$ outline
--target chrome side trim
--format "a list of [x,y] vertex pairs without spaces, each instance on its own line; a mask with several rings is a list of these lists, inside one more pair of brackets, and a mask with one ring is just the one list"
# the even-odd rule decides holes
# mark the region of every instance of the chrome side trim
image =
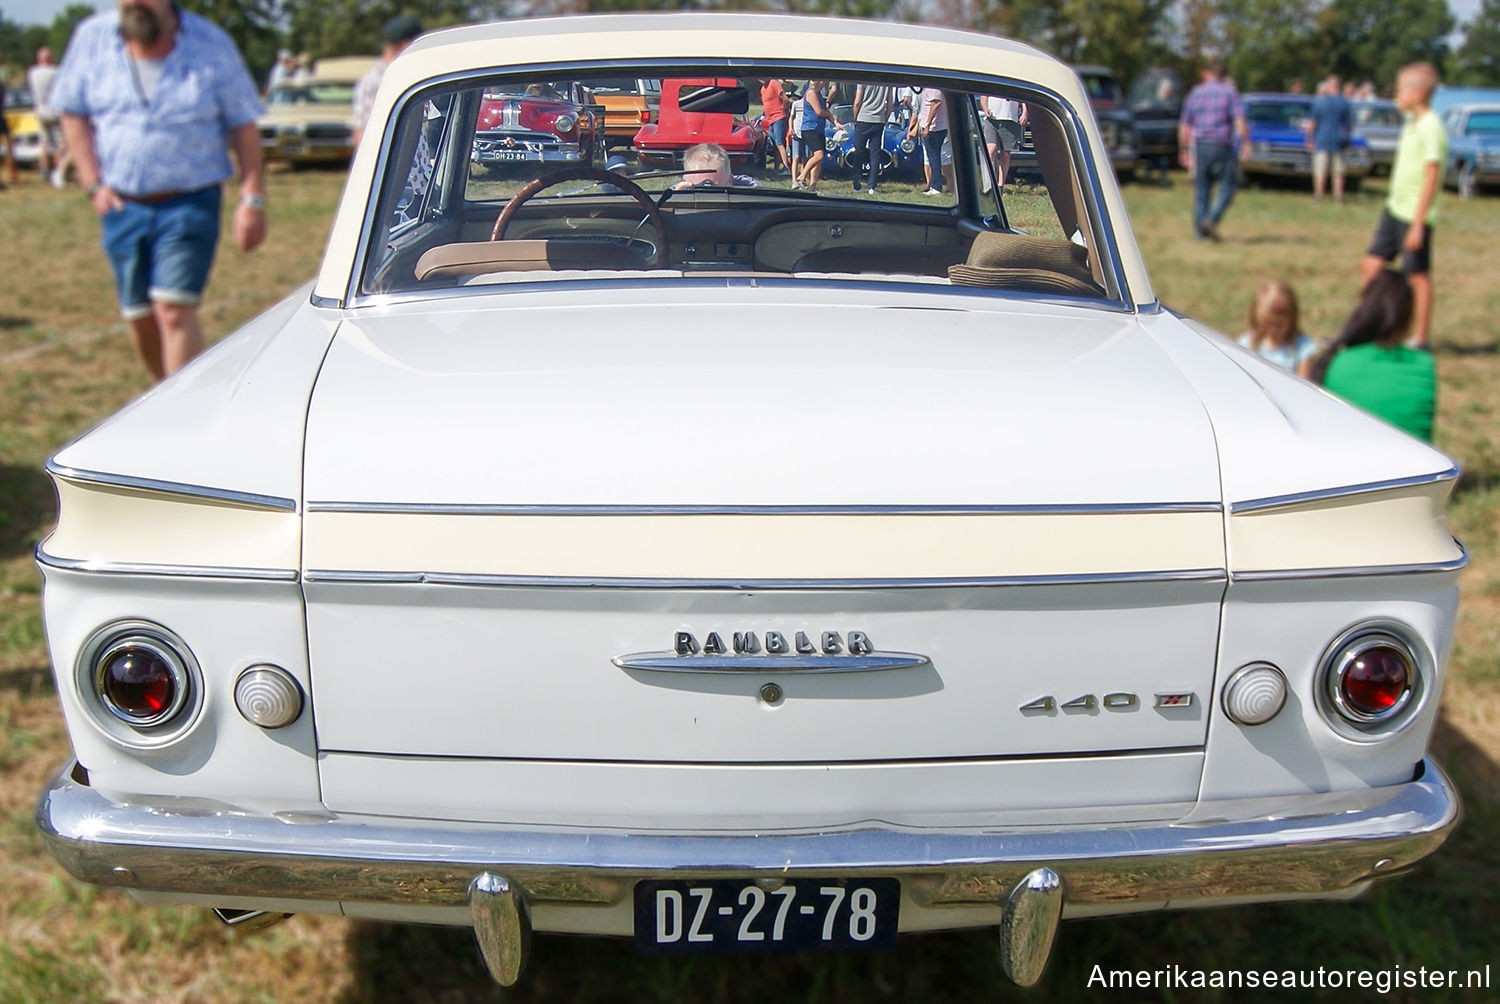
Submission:
[[690,505],[658,504],[626,505],[598,504],[462,504],[379,502],[308,501],[306,512],[435,515],[1009,515],[1112,515],[1223,512],[1220,502],[1088,504],[989,505],[748,505],[724,504]]
[[894,827],[871,822],[797,831],[735,830],[699,834],[483,824],[302,814],[293,821],[216,802],[201,811],[182,811],[181,800],[139,794],[120,804],[70,777],[71,764],[44,790],[35,814],[47,851],[75,878],[100,885],[211,896],[467,907],[473,879],[485,872],[503,874],[528,903],[620,903],[639,879],[684,876],[886,875],[901,878],[904,893],[920,908],[998,904],[1033,870],[1046,865],[1064,879],[1069,903],[1177,902],[1227,895],[1262,896],[1338,892],[1398,872],[1439,848],[1461,814],[1457,790],[1433,761],[1423,759],[1411,781],[1379,788],[1203,803],[1176,822],[991,827]]
[[1459,557],[1447,561],[1415,564],[1276,570],[1235,571],[1231,573],[1231,582],[1249,582],[1348,578],[1355,577],[1450,573],[1460,571],[1469,564],[1469,554],[1459,545],[1462,552]]
[[168,481],[77,469],[61,465],[50,459],[45,466],[46,472],[51,476],[77,482],[99,484],[230,503],[247,506],[294,512],[298,509],[295,499]]
[[419,584],[508,587],[673,589],[716,590],[795,590],[1004,587],[1029,586],[1070,586],[1133,583],[1188,582],[1227,582],[1228,576],[1224,569],[1210,568],[1145,572],[946,578],[838,579],[700,579],[494,575],[426,572],[312,569],[303,573],[305,583],[385,584]]
[[64,558],[48,555],[39,543],[35,551],[35,559],[39,565],[63,570],[105,574],[199,578],[214,578],[296,582],[300,578],[296,569],[268,569],[235,567],[147,564]]
[[611,660],[620,669],[676,673],[696,673],[793,672],[800,675],[840,673],[873,672],[924,667],[931,663],[927,656],[913,653],[889,652],[858,656],[845,655],[749,654],[716,656],[702,655],[680,656],[670,650],[620,656]]
[[1231,503],[1229,507],[1230,514],[1234,515],[1333,499],[1427,485],[1457,479],[1462,470],[1456,465],[1444,471],[1430,474],[1390,480],[1254,499]]

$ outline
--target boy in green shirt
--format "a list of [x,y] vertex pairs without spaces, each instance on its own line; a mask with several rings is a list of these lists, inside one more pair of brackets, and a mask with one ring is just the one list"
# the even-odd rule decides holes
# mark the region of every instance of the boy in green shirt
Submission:
[[1407,65],[1398,74],[1395,97],[1398,108],[1406,115],[1391,173],[1389,196],[1362,265],[1362,287],[1399,254],[1402,268],[1411,282],[1414,305],[1413,345],[1418,348],[1429,348],[1433,290],[1430,273],[1432,229],[1437,219],[1436,194],[1447,156],[1447,136],[1438,115],[1430,109],[1430,99],[1439,79],[1435,67],[1426,62]]

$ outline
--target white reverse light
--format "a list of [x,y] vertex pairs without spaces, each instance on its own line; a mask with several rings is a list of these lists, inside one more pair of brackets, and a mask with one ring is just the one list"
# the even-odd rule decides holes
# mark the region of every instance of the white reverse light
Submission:
[[1249,726],[1264,724],[1276,716],[1284,706],[1288,690],[1287,682],[1280,669],[1267,663],[1254,663],[1241,667],[1232,674],[1223,691],[1222,702],[1226,714],[1239,725]]
[[292,676],[280,667],[262,665],[249,668],[239,676],[235,686],[235,703],[242,716],[252,723],[267,729],[281,728],[295,721],[300,714],[302,706],[302,691]]

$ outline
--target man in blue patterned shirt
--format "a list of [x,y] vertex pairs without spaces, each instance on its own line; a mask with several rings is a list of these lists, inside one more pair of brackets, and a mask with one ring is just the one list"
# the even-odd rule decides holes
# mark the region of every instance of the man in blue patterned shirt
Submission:
[[263,164],[257,126],[262,109],[257,90],[233,41],[221,28],[167,0],[121,0],[119,10],[91,16],[76,28],[53,86],[52,103],[62,114],[64,131],[80,182],[102,222],[102,243],[114,273],[120,305],[140,357],[157,380],[181,368],[204,348],[197,312],[218,241],[223,183],[234,174],[228,153],[232,150],[240,167],[240,193],[233,221],[233,237],[243,252],[257,247],[265,237]]
[[1195,178],[1194,228],[1197,238],[1219,240],[1218,226],[1235,194],[1238,183],[1238,165],[1235,151],[1237,138],[1239,159],[1250,156],[1249,136],[1237,89],[1224,76],[1222,65],[1215,60],[1203,68],[1200,83],[1190,91],[1182,106],[1179,122],[1179,147],[1182,164]]

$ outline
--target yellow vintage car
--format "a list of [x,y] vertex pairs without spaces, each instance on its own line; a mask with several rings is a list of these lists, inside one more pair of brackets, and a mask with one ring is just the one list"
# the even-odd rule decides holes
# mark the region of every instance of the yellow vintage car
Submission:
[[24,88],[6,89],[4,111],[10,146],[10,154],[17,165],[33,165],[39,163],[43,142],[43,132],[34,108],[34,104],[30,91]]
[[266,159],[301,163],[347,161],[353,153],[352,101],[357,81],[376,63],[372,57],[338,57],[318,61],[311,76],[278,84],[267,97],[267,110],[258,123]]

